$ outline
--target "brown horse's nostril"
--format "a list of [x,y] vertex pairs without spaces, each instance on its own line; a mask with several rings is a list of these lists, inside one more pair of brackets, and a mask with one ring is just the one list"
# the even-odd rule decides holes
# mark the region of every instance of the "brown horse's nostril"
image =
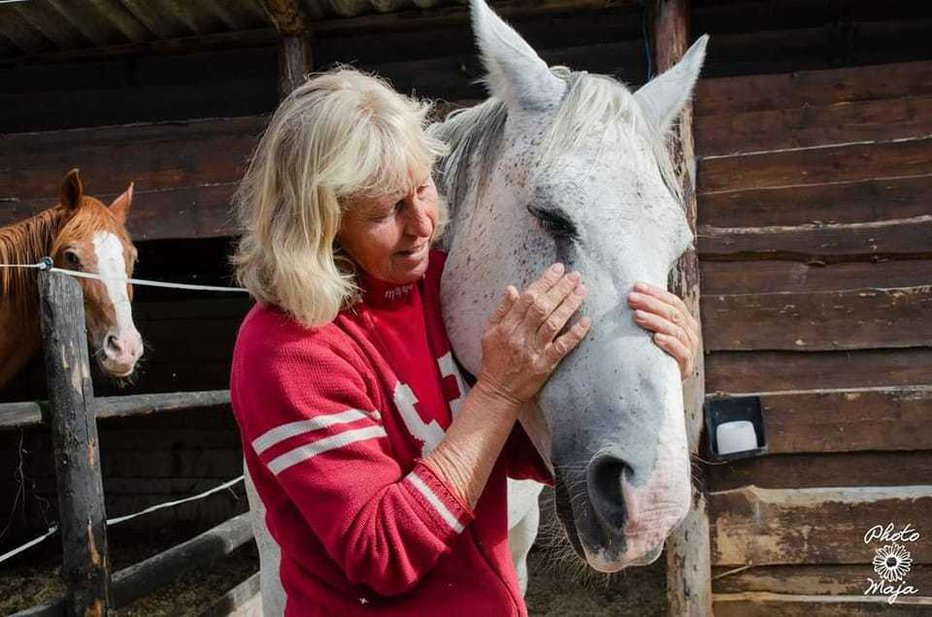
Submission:
[[116,353],[120,353],[122,350],[122,346],[118,339],[115,335],[109,335],[106,337],[105,344],[107,349]]
[[631,475],[630,466],[623,460],[610,454],[600,454],[593,458],[588,469],[588,484],[590,500],[599,518],[610,528],[619,530],[623,528],[627,520],[628,514],[622,489],[622,481],[626,474]]

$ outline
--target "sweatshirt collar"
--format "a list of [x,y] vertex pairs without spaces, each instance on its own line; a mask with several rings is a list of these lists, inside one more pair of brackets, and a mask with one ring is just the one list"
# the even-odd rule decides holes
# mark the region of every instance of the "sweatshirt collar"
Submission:
[[392,306],[405,304],[413,297],[417,283],[411,283],[400,285],[380,280],[359,269],[357,277],[357,281],[362,293],[363,303],[373,306]]

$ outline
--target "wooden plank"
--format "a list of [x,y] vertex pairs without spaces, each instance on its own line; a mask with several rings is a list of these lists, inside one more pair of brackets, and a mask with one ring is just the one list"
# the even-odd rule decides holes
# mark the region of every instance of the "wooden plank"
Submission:
[[832,389],[927,384],[932,373],[932,349],[926,348],[895,349],[880,349],[828,352],[757,351],[753,352],[715,352],[706,354],[706,390],[710,393],[715,392],[735,394],[767,391]]
[[714,295],[789,292],[804,293],[863,288],[908,287],[932,284],[932,259],[911,259],[907,260],[846,262],[831,264],[826,264],[816,261],[809,263],[794,261],[761,260],[749,261],[700,261],[703,294]]
[[[705,496],[701,491],[693,490],[690,509],[684,521],[671,533],[666,542],[667,586],[667,613],[672,616],[705,615],[711,611],[711,593],[709,547],[709,521]],[[687,51],[690,39],[689,18],[690,0],[653,0],[649,6],[651,57],[658,73],[672,69]],[[693,231],[696,226],[697,207],[694,180],[695,161],[692,104],[687,102],[668,140],[671,158],[684,199],[687,223]],[[703,423],[704,370],[700,353],[694,371],[683,384],[683,399],[689,452],[698,452]],[[700,294],[698,253],[690,248],[677,262],[670,277],[670,289],[682,298],[693,316],[700,322]]]
[[228,555],[241,546],[253,539],[250,514],[243,513],[185,542],[116,573],[113,578],[114,606],[123,606],[136,599],[144,596],[174,579],[185,572],[204,566],[221,557]]
[[[741,570],[718,567],[713,570],[713,588],[715,593],[735,593],[761,591],[782,594],[829,595],[862,594],[867,587],[867,577],[877,578],[870,567],[863,565],[821,565],[764,566]],[[908,582],[927,596],[932,588],[932,566],[919,564],[912,567],[907,578]]]
[[896,601],[895,606],[891,606],[885,596],[875,597],[860,595],[835,596],[776,594],[761,592],[734,594],[715,594],[714,599],[715,617],[798,617],[804,615],[808,617],[871,617],[879,615],[928,615],[932,607],[932,597],[900,596]]
[[[920,531],[932,529],[932,485],[917,486],[785,489],[764,489],[752,486],[734,490],[709,493],[713,565],[724,566],[830,563],[837,564],[870,564],[876,548],[863,542],[864,535],[873,526],[893,521],[901,527],[907,522]],[[907,546],[915,563],[932,564],[932,544],[925,542],[908,542]]]
[[76,280],[63,274],[52,272],[39,272],[39,283],[41,326],[49,395],[50,420],[57,480],[60,528],[63,551],[62,574],[68,589],[66,604],[69,615],[107,615],[110,599],[110,566],[97,429],[92,407],[93,393],[88,355],[82,292]]
[[698,243],[700,255],[705,259],[789,258],[800,259],[822,258],[834,261],[858,257],[897,256],[932,256],[932,214],[906,219],[850,224],[811,224],[795,226],[759,227],[699,228]]
[[202,392],[183,392],[135,395],[115,397],[102,397],[94,400],[94,406],[98,419],[142,415],[158,412],[220,406],[229,404],[229,390],[214,390]]
[[42,424],[43,420],[42,409],[38,403],[34,402],[16,402],[0,404],[0,430],[4,430],[18,428],[23,428]]
[[701,117],[696,124],[697,150],[701,157],[847,143],[865,141],[880,141],[932,135],[932,97],[923,97],[836,104],[830,106],[758,111],[739,113],[729,112]]
[[932,431],[927,430],[928,419],[932,416],[932,386],[903,386],[890,388],[868,388],[853,390],[813,391],[764,393],[760,395],[770,454],[844,452],[862,450],[932,450]]
[[704,337],[706,349],[714,351],[767,350],[804,350],[817,351],[932,346],[932,320],[927,318],[932,312],[932,285],[905,288],[834,291],[802,293],[785,292],[764,294],[703,295],[702,304],[705,321]]
[[294,90],[305,82],[306,78],[312,71],[312,45],[308,34],[303,32],[284,36],[279,42],[279,95],[283,99]]
[[[206,565],[219,558],[229,554],[253,538],[249,513],[243,513],[185,542],[116,573],[113,578],[113,603],[115,607],[124,606],[166,584],[184,573]],[[64,615],[66,602],[63,597],[40,606],[18,614],[22,615],[39,616]]]
[[85,129],[69,131],[5,135],[0,138],[0,167],[0,196],[22,198],[47,198],[54,204],[63,164],[78,160],[93,194],[120,194],[131,180],[142,190],[175,188],[237,181],[267,120],[263,117],[243,117]]
[[248,604],[256,603],[256,607],[261,607],[260,584],[260,573],[255,573],[247,579],[216,600],[210,607],[200,613],[200,617],[227,617]]
[[878,142],[753,154],[703,158],[699,164],[698,192],[702,194],[739,190],[796,186],[896,177],[905,177],[932,174],[932,139],[912,139],[895,142]]
[[885,100],[906,97],[932,95],[932,61],[920,61],[806,71],[767,75],[752,75],[700,80],[696,96],[696,116],[703,116],[725,113],[736,113],[774,109],[788,109],[875,100]]
[[795,488],[881,486],[893,486],[925,483],[932,475],[932,451],[893,451],[879,452],[863,451],[825,454],[793,454],[773,455],[708,465],[706,474],[708,491],[722,491],[753,485],[763,488]]
[[791,36],[784,29],[772,29],[719,34],[713,29],[714,51],[704,67],[704,75],[711,77],[776,73],[804,70],[816,70],[841,66],[860,66],[911,61],[928,60],[932,46],[927,34],[932,26],[932,18],[927,16],[908,19],[887,19],[865,22],[837,20],[811,27],[793,29]]
[[700,195],[699,226],[728,227],[751,227],[832,223],[839,224],[912,218],[929,214],[928,205],[932,197],[932,176],[921,175],[913,177],[877,179],[859,181],[778,188],[747,187],[742,190]]

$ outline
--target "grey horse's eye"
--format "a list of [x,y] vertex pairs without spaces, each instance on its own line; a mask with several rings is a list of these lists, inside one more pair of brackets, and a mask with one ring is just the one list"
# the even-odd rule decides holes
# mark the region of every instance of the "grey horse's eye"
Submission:
[[529,204],[527,208],[531,215],[535,217],[545,231],[555,237],[561,238],[574,239],[577,237],[577,230],[572,221],[561,212],[547,209],[539,208]]

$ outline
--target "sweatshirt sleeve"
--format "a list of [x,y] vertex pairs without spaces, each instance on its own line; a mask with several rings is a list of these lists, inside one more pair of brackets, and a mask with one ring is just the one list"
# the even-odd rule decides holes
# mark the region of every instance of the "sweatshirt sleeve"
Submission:
[[522,480],[533,480],[553,487],[553,480],[550,470],[527,435],[520,422],[516,422],[505,446],[509,458],[508,475],[511,479]]
[[352,584],[364,585],[383,596],[399,595],[413,589],[451,547],[474,515],[440,475],[419,459],[411,470],[404,470],[393,456],[380,414],[387,410],[376,409],[368,393],[366,378],[345,351],[322,346],[286,345],[270,350],[261,358],[235,353],[230,397],[243,435],[244,447],[251,448],[267,480],[278,484]]

